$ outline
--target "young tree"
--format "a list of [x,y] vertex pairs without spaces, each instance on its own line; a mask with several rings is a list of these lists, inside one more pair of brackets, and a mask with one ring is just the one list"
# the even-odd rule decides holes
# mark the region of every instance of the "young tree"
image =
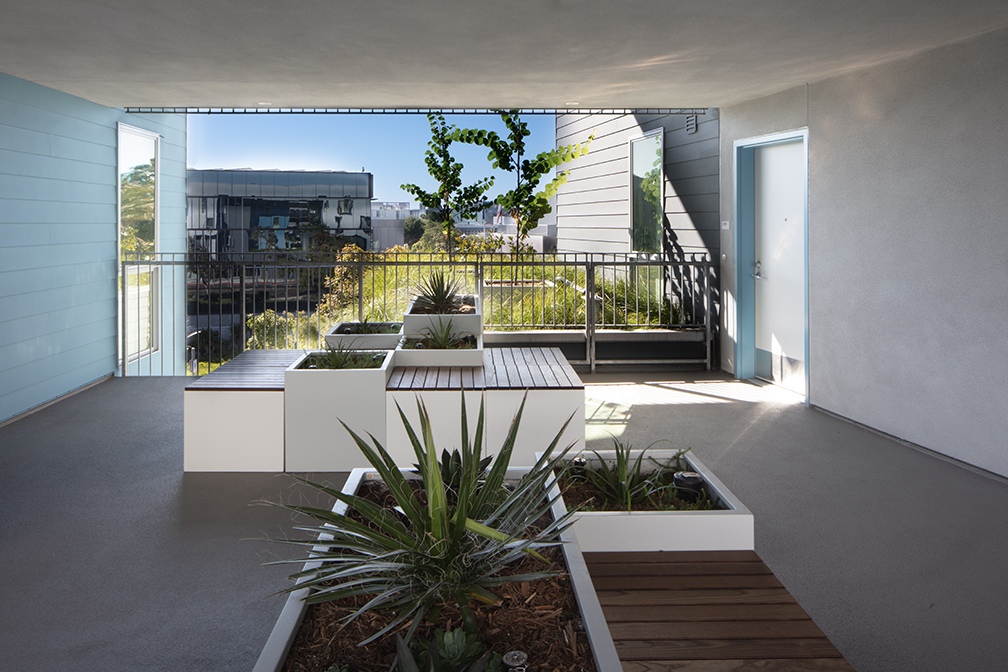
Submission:
[[438,183],[438,189],[430,193],[413,184],[405,184],[400,187],[414,196],[422,205],[434,211],[433,218],[441,222],[445,236],[446,246],[450,254],[456,214],[460,219],[474,216],[489,204],[483,195],[493,186],[493,177],[482,179],[469,186],[462,186],[461,173],[464,165],[451,156],[450,148],[458,129],[447,123],[441,114],[427,116],[431,129],[431,140],[425,153],[425,161],[429,173]]
[[594,131],[586,142],[562,147],[540,153],[532,160],[524,159],[525,138],[531,134],[525,123],[521,121],[516,110],[498,112],[508,131],[507,139],[501,138],[496,132],[477,129],[455,130],[454,139],[463,143],[481,145],[491,148],[488,157],[494,168],[516,173],[517,184],[515,188],[497,197],[496,202],[502,206],[516,222],[518,231],[515,250],[519,249],[525,242],[529,234],[551,210],[548,200],[569,177],[566,171],[560,172],[540,191],[536,191],[543,177],[552,169],[587,153],[589,145],[594,138]]
[[423,234],[425,228],[424,221],[418,217],[409,216],[404,221],[404,245],[412,245],[419,241]]

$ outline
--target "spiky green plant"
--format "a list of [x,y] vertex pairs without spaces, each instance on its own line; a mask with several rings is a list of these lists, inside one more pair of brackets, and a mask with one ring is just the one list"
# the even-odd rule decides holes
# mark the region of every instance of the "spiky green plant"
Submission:
[[602,497],[623,507],[629,512],[637,504],[649,499],[660,498],[666,487],[661,481],[674,459],[677,471],[681,459],[686,451],[680,450],[665,466],[650,458],[659,468],[647,473],[643,468],[643,461],[646,453],[655,443],[642,450],[635,461],[632,456],[633,449],[630,444],[624,444],[613,436],[615,457],[611,466],[597,451],[593,451],[599,464],[585,469],[584,475],[588,483],[598,491]]
[[459,304],[458,294],[462,291],[460,283],[449,277],[441,270],[437,269],[421,280],[418,289],[418,293],[413,305],[415,313],[448,313],[457,308]]
[[446,633],[436,629],[434,639],[411,649],[400,636],[396,634],[397,664],[396,669],[400,672],[499,672],[503,658],[498,653],[487,651],[477,636],[460,628]]
[[279,592],[310,588],[306,601],[312,603],[365,595],[369,600],[344,620],[348,624],[372,609],[390,609],[396,616],[384,627],[361,643],[368,643],[410,622],[405,638],[407,642],[427,613],[457,602],[467,632],[475,632],[475,622],[469,603],[471,598],[491,604],[499,599],[490,590],[504,583],[532,580],[556,574],[550,570],[505,576],[500,573],[507,566],[529,555],[544,560],[539,550],[561,544],[560,534],[570,523],[570,513],[540,528],[533,526],[555,502],[544,495],[547,480],[569,450],[569,446],[551,457],[571,416],[533,467],[514,485],[505,487],[505,477],[525,403],[523,399],[501,448],[483,479],[479,475],[484,418],[482,401],[472,442],[470,438],[463,396],[461,412],[461,478],[457,500],[452,503],[448,498],[427,411],[421,400],[417,400],[421,431],[419,438],[400,407],[399,413],[417,459],[421,494],[416,493],[384,447],[372,436],[373,447],[344,424],[397,503],[397,508],[384,508],[367,500],[296,477],[300,481],[338,500],[367,520],[365,524],[336,511],[266,502],[308,518],[310,524],[295,528],[308,534],[307,538],[281,541],[310,549],[307,558],[280,561],[271,564],[312,562],[307,568],[290,576],[298,583]]
[[334,347],[327,345],[325,350],[310,355],[306,368],[330,369],[356,369],[379,368],[384,360],[385,353],[377,353],[357,350],[353,346],[353,341],[348,345],[339,343]]
[[432,347],[436,349],[450,349],[456,347],[465,338],[461,335],[456,333],[453,328],[453,323],[451,319],[445,321],[440,317],[438,317],[436,327],[432,321],[430,327],[423,330],[427,339]]

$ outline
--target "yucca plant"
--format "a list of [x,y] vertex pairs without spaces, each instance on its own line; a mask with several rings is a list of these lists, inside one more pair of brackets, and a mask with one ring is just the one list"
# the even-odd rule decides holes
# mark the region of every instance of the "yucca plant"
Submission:
[[461,291],[461,285],[457,280],[448,278],[442,270],[437,269],[420,281],[418,293],[413,305],[415,313],[427,313],[431,314],[444,313],[449,313],[458,307],[459,301],[458,295]]
[[461,412],[462,445],[458,496],[453,503],[448,497],[426,408],[418,398],[420,433],[419,438],[400,407],[399,413],[415,453],[421,493],[417,493],[382,445],[371,436],[373,447],[343,423],[396,501],[396,509],[383,508],[362,498],[301,479],[296,479],[342,502],[369,522],[364,523],[328,509],[272,504],[307,517],[312,524],[295,527],[308,534],[308,538],[282,541],[311,549],[307,558],[271,563],[319,563],[290,576],[299,582],[280,593],[310,587],[309,604],[364,595],[369,601],[345,619],[348,624],[372,609],[389,609],[395,614],[392,621],[361,643],[366,644],[410,622],[405,638],[408,642],[425,615],[453,602],[458,604],[467,633],[477,631],[469,599],[492,603],[499,599],[490,590],[503,583],[533,580],[556,574],[551,570],[504,576],[500,573],[506,566],[530,555],[546,562],[537,551],[560,544],[560,534],[570,523],[570,513],[538,529],[533,524],[548,512],[554,501],[544,495],[547,480],[569,450],[569,446],[550,457],[570,419],[565,423],[537,463],[516,484],[505,486],[505,477],[525,403],[523,399],[500,450],[488,471],[480,478],[481,449],[484,423],[483,402],[472,442],[469,436],[464,397]]

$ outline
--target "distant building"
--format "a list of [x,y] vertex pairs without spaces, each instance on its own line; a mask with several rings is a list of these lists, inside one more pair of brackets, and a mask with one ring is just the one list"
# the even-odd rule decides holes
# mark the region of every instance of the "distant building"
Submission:
[[334,234],[340,234],[363,249],[373,249],[373,240],[371,199],[373,194],[373,178],[371,174],[328,171],[189,170],[187,176],[187,231],[194,250],[216,254],[273,251],[288,252],[309,251]]

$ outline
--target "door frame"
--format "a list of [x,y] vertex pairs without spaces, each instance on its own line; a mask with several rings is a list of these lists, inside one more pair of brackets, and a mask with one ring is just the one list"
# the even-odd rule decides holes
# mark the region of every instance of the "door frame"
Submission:
[[755,280],[752,276],[755,258],[755,149],[801,140],[803,145],[804,167],[803,277],[804,281],[804,353],[805,405],[809,406],[810,392],[809,332],[808,163],[808,128],[738,140],[733,143],[734,168],[734,217],[736,224],[734,232],[734,276],[735,316],[737,328],[734,346],[735,364],[735,377],[739,379],[755,378]]

